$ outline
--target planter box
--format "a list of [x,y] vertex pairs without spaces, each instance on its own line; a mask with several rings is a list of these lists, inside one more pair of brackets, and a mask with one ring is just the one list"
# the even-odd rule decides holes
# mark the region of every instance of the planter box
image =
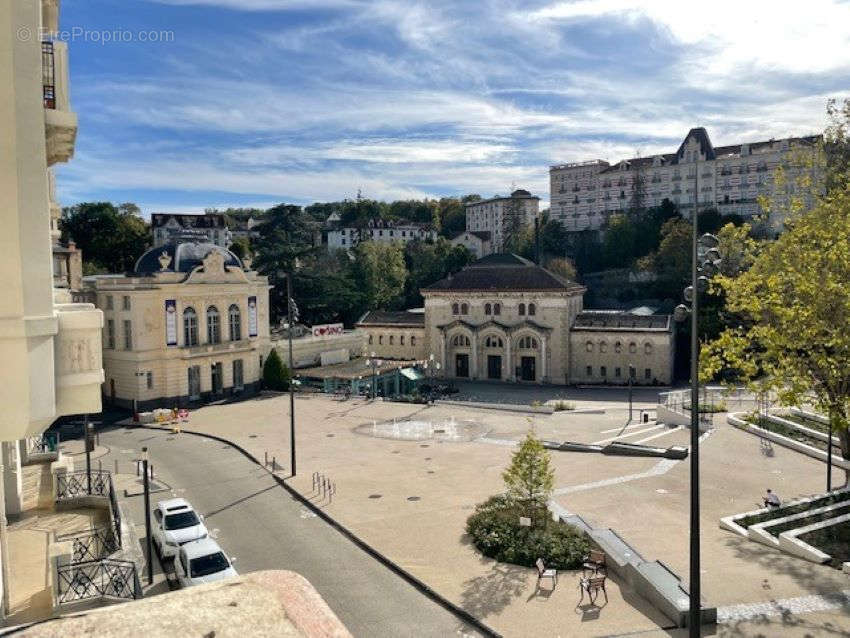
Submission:
[[831,556],[806,543],[797,537],[801,535],[850,521],[850,514],[846,514],[841,516],[782,533],[779,537],[779,546],[783,551],[816,563],[824,563],[830,560]]

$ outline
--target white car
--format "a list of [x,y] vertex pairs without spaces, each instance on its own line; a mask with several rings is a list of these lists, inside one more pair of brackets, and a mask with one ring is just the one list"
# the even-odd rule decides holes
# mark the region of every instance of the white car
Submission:
[[210,538],[205,538],[200,540],[190,542],[182,546],[175,561],[175,569],[181,588],[225,579],[238,576],[232,565],[236,558],[229,560],[216,541]]
[[185,499],[175,498],[159,502],[154,511],[154,523],[152,533],[152,539],[162,558],[170,558],[176,556],[180,547],[184,544],[208,537],[208,531],[203,522],[203,516],[197,514],[190,504]]

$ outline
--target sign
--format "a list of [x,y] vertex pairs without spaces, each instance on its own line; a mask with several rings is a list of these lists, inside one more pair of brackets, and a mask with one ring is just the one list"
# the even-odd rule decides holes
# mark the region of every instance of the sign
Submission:
[[521,526],[530,527],[532,522],[530,517],[525,517],[521,516],[520,518],[519,516],[519,522]]
[[257,296],[248,296],[248,321],[249,337],[256,337],[258,334]]
[[312,335],[315,337],[322,337],[343,334],[344,330],[344,324],[340,323],[334,324],[325,324],[314,326],[312,328]]
[[178,345],[177,317],[176,304],[176,300],[170,299],[165,301],[166,340],[167,346],[174,346]]

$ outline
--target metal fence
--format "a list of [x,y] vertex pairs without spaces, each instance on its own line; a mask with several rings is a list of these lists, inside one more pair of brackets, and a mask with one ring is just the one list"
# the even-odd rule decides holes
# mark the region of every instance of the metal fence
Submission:
[[109,471],[103,470],[92,470],[88,472],[82,470],[57,475],[57,501],[87,496],[96,496],[109,497],[112,489],[112,483]]
[[55,537],[58,542],[73,541],[73,548],[71,558],[72,564],[103,560],[120,549],[120,537],[116,535],[111,527],[104,527],[78,532],[73,532]]
[[58,432],[47,432],[40,435],[26,438],[26,449],[27,455],[52,453],[57,451],[59,445],[60,437]]
[[118,546],[121,547],[121,517],[120,510],[118,506],[117,498],[113,483],[109,475],[109,492],[110,506],[112,517],[112,524],[114,537],[117,539]]
[[107,559],[62,565],[57,561],[57,603],[62,604],[97,598],[106,598],[130,600],[142,598],[142,590],[135,564],[131,561],[124,561]]

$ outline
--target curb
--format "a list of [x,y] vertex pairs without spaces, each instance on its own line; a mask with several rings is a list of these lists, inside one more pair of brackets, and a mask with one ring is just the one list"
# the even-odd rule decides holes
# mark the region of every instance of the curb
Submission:
[[[216,435],[183,429],[181,433],[212,439],[231,446],[240,452],[251,461],[262,468],[275,479],[275,481],[302,504],[335,529],[350,541],[407,582],[420,592],[464,622],[490,638],[502,638],[501,635],[473,616],[444,597],[428,585],[407,571],[389,558],[372,547],[343,525],[316,506],[288,484],[282,478],[270,471],[265,467],[249,452],[238,444]],[[140,427],[170,432],[170,428],[158,426],[140,424]]]

